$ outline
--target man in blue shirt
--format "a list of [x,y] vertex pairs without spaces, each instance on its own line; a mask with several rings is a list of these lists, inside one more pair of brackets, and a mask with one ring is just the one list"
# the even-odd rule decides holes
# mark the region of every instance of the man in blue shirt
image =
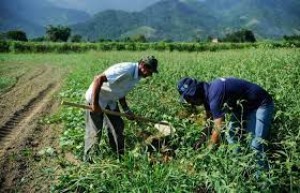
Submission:
[[231,77],[229,78],[220,78],[208,83],[199,81],[189,77],[181,79],[178,83],[177,88],[181,96],[181,99],[193,105],[204,105],[208,118],[212,117],[214,122],[214,128],[211,135],[211,143],[216,145],[219,141],[220,133],[224,126],[224,119],[225,113],[231,113],[231,119],[230,117],[227,140],[230,144],[237,142],[238,139],[237,134],[239,129],[243,128],[252,134],[253,138],[251,143],[251,147],[262,155],[264,154],[265,146],[265,140],[267,140],[269,135],[269,130],[273,115],[274,107],[272,98],[268,92],[256,84],[240,79]]

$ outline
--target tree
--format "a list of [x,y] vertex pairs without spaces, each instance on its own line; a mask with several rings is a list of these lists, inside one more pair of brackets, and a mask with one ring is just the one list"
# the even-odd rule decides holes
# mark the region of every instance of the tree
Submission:
[[242,30],[231,33],[226,35],[225,38],[222,39],[222,41],[227,42],[234,42],[238,43],[247,42],[252,42],[252,43],[256,41],[256,39],[252,31],[251,30],[243,29]]
[[39,37],[33,38],[30,40],[33,42],[41,42],[46,41],[46,38],[42,36],[43,37]]
[[5,35],[7,39],[11,40],[22,41],[28,41],[26,34],[26,33],[20,30],[14,30],[6,32],[6,35]]
[[244,41],[247,42],[253,42],[251,43],[256,42],[256,39],[253,32],[250,30],[245,30],[243,31],[244,33],[244,37],[245,37]]
[[131,38],[132,41],[135,42],[147,42],[147,40],[145,36],[141,34],[137,34],[139,35],[136,35],[132,37]]
[[213,38],[213,37],[209,35],[210,36],[208,36],[206,41],[208,42],[212,42]]
[[0,41],[3,40],[5,40],[5,33],[1,32],[0,33]]
[[122,40],[125,42],[132,42],[132,39],[130,37],[126,37]]
[[300,41],[300,35],[295,35],[287,36],[289,35],[284,35],[283,37],[285,41]]
[[80,35],[76,35],[78,34],[71,36],[71,42],[81,42],[82,40],[82,36]]
[[65,27],[60,25],[56,26],[49,25],[46,29],[47,38],[51,41],[56,42],[66,42],[70,36],[71,34],[71,29],[69,27]]

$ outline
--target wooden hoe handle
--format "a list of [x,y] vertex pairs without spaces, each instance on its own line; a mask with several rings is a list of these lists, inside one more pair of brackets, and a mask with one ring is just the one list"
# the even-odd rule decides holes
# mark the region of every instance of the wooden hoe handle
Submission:
[[[66,101],[62,101],[61,104],[63,105],[75,107],[86,109],[88,110],[89,108],[89,110],[92,108],[88,105],[80,104]],[[156,123],[165,125],[169,125],[168,123],[154,120],[144,117],[135,115],[134,115],[134,119],[136,120],[140,120],[140,121]],[[121,116],[130,118],[130,116],[124,113],[117,112],[108,110],[106,109],[102,109],[102,111],[106,114],[118,116]]]

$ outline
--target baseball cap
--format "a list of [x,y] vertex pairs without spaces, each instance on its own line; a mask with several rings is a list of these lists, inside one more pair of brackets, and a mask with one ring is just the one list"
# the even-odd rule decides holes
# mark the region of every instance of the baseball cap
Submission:
[[158,73],[157,66],[158,66],[158,62],[156,58],[153,56],[148,56],[146,57],[141,59],[140,62],[142,62],[148,67],[155,73]]
[[196,79],[188,77],[186,77],[181,79],[180,79],[177,84],[177,89],[180,95],[181,95],[179,100],[183,103],[187,103],[186,102],[185,98],[188,96],[189,97],[194,97],[195,95],[196,94],[198,81]]

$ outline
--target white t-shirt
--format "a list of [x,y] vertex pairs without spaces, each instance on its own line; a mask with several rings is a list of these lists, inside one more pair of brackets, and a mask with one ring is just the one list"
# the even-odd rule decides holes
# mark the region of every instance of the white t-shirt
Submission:
[[[98,102],[101,108],[106,108],[108,104],[111,110],[116,108],[116,103],[119,99],[123,97],[137,84],[140,79],[138,75],[138,63],[134,63],[126,62],[123,63],[119,63],[112,66],[105,70],[103,74],[106,76],[108,81],[103,83],[103,84],[100,91],[99,98]],[[92,103],[92,93],[93,83],[92,83],[87,91],[85,95],[86,100],[90,103]]]

